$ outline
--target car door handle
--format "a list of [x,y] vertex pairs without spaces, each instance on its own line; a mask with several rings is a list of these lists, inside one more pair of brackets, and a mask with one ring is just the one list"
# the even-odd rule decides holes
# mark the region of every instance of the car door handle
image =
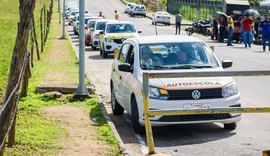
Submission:
[[122,77],[121,74],[119,78],[121,81]]

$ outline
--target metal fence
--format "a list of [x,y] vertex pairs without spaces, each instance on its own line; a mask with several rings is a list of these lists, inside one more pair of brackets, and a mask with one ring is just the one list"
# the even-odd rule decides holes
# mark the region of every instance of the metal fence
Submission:
[[149,116],[172,116],[177,115],[210,114],[235,113],[261,113],[270,112],[270,107],[237,107],[219,108],[199,109],[195,109],[187,110],[189,109],[167,110],[169,109],[163,110],[149,110],[149,97],[148,93],[149,89],[149,79],[164,78],[177,78],[182,77],[180,78],[205,77],[238,76],[270,76],[270,70],[267,70],[263,71],[231,71],[209,72],[194,72],[172,73],[143,73],[143,96],[144,112],[144,116],[146,135],[147,142],[149,153],[150,154],[151,154],[155,153],[154,146],[154,141],[151,124]]
[[[171,13],[177,13],[178,10],[182,15],[184,18],[192,20],[196,18],[196,14],[197,0],[167,0],[167,11]],[[212,18],[213,13],[217,12],[218,11],[222,11],[223,5],[223,0],[200,0],[200,19],[208,19]]]

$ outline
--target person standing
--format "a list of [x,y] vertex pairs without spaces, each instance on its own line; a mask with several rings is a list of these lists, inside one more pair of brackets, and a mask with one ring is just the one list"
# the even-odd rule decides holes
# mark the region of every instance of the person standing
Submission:
[[222,16],[220,20],[219,26],[220,25],[219,30],[220,36],[219,34],[220,38],[219,36],[219,42],[224,42],[225,34],[226,23],[223,16]]
[[260,18],[255,18],[254,21],[254,31],[255,29],[254,33],[255,35],[254,36],[255,40],[259,40],[259,35],[258,34],[259,28]]
[[115,12],[115,20],[120,20],[120,17],[118,12],[117,11],[116,9]]
[[233,46],[232,43],[233,36],[234,26],[234,22],[233,17],[234,19],[234,13],[231,13],[229,17],[227,18],[228,30],[228,37],[226,38],[228,38],[227,42],[227,46]]
[[245,47],[247,47],[247,43],[249,46],[250,48],[253,41],[252,28],[253,22],[250,18],[249,20],[249,15],[246,15],[243,21],[242,22],[243,34]]
[[103,16],[101,11],[100,10],[99,15],[98,17],[102,17],[104,19],[106,18]]
[[269,52],[270,50],[270,20],[268,14],[265,14],[264,17],[265,19],[261,21],[259,25],[262,29],[262,33],[263,47],[263,51],[265,51],[266,45],[266,41],[268,41],[269,50],[268,48]]
[[179,12],[180,11],[178,11],[175,17],[176,33],[175,32],[176,36],[178,33],[180,35],[181,28],[182,16]]

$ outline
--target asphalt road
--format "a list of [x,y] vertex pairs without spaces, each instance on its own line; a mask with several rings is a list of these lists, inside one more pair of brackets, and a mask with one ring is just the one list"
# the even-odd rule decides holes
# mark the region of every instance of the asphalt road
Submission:
[[[203,156],[214,155],[218,156],[223,155],[230,155],[234,156],[245,155],[261,155],[262,151],[270,149],[270,114],[244,114],[235,131],[224,131],[221,124],[211,124],[189,125],[171,126],[154,128],[155,151],[159,153],[164,153],[172,155],[201,155]],[[212,41],[208,38],[198,35],[194,35],[203,40],[210,45],[214,45],[216,54],[220,60],[229,59],[234,61],[233,67],[227,70],[262,70],[270,69],[270,52],[262,52],[262,47],[257,45],[252,45],[252,48],[246,48],[241,44],[237,44],[233,47],[227,47],[225,43],[219,43]],[[90,80],[96,87],[97,93],[102,95],[106,105],[107,110],[111,113],[110,108],[110,91],[109,84],[111,70],[112,56],[107,59],[103,59],[99,54],[99,51],[93,51],[90,47],[86,47],[85,56],[86,54],[86,73]],[[241,94],[242,106],[270,106],[270,77],[237,77],[236,80]],[[101,10],[106,18],[114,18],[114,10],[120,11],[120,20],[125,20],[134,22],[137,28],[143,31],[142,35],[155,35],[155,28],[151,24],[151,20],[146,18],[132,18],[122,12],[125,6],[118,0],[86,0],[86,9],[91,11],[94,15],[98,15]],[[145,136],[134,135],[129,124],[129,115],[117,116],[110,114],[119,134],[127,148],[133,155],[139,155],[147,153],[145,145]],[[174,34],[174,26],[169,26],[157,25],[158,34]],[[78,38],[70,33],[71,28],[68,27],[69,34],[76,51],[78,54]],[[185,32],[180,32],[185,35]]]

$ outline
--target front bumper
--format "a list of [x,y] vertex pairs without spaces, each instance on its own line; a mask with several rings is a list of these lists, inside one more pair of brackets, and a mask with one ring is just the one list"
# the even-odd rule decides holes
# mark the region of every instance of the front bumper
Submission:
[[[207,123],[219,122],[224,123],[231,123],[240,121],[242,115],[238,114],[207,114],[205,115],[190,115],[168,116],[158,116],[150,117],[151,124],[154,126],[165,125],[186,124]],[[169,110],[178,109],[184,109],[185,105],[192,104],[205,104],[209,106],[210,108],[217,107],[241,107],[240,95],[236,93],[236,95],[226,98],[209,99],[195,100],[167,100],[149,99],[150,108],[148,109],[153,110],[160,110],[171,109]],[[144,125],[143,110],[143,102],[142,97],[138,97],[137,100],[138,101],[139,121],[141,125]]]
[[98,47],[100,47],[100,38],[98,37],[93,37],[92,45]]
[[107,53],[114,53],[114,50],[120,48],[122,44],[118,44],[114,42],[104,42],[104,48]]

